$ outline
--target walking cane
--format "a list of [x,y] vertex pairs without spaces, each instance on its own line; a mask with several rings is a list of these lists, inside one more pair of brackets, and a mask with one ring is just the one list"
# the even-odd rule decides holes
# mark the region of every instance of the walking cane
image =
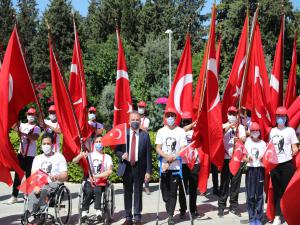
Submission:
[[162,157],[159,157],[159,164],[160,162],[159,171],[159,181],[158,196],[157,206],[156,221],[156,225],[158,225],[159,219],[159,210],[160,198],[161,186],[160,188],[161,182],[162,166]]

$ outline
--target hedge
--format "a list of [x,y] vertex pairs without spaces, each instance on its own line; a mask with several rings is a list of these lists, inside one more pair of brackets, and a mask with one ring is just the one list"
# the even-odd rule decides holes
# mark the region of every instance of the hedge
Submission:
[[[82,181],[83,177],[83,172],[80,166],[77,164],[70,162],[68,164],[68,172],[69,182],[79,183]],[[158,164],[157,155],[155,149],[155,139],[156,133],[150,131],[149,133],[152,145],[152,158],[153,172],[151,180],[151,182],[155,182],[158,181],[159,176],[158,171]],[[112,156],[113,164],[114,166],[113,173],[110,177],[110,180],[115,183],[122,182],[122,178],[117,176],[116,174],[118,166],[118,159],[111,148],[104,148],[104,152]],[[19,140],[18,133],[14,131],[11,131],[9,135],[10,137],[11,142],[16,152],[17,150],[18,152],[19,144]],[[41,154],[41,137],[40,137],[37,142],[38,154]],[[61,142],[62,144],[62,139]]]

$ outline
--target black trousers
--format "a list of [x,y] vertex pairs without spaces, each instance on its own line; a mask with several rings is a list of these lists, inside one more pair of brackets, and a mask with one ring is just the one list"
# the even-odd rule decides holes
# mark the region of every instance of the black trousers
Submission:
[[230,208],[233,209],[237,209],[238,205],[238,197],[240,189],[241,179],[242,172],[241,167],[235,177],[230,172],[229,168],[229,164],[230,160],[225,158],[223,168],[221,172],[221,182],[219,195],[218,206],[220,208],[225,209],[228,196],[230,196]]
[[94,207],[96,210],[100,210],[101,209],[101,205],[102,195],[103,194],[105,190],[105,186],[98,186],[92,187],[91,183],[88,181],[86,181],[83,188],[84,197],[82,205],[82,210],[84,211],[88,211],[89,209],[90,204],[94,196]]
[[[23,155],[19,154],[17,155],[19,162],[21,168],[25,173],[26,178],[30,177],[31,173],[32,164],[34,159],[34,157],[28,156],[23,157]],[[12,195],[17,198],[19,191],[17,188],[21,183],[21,181],[17,173],[15,173],[15,175],[13,185]]]
[[261,221],[262,221],[263,215],[263,208],[264,202],[263,197],[264,187],[265,169],[262,167],[248,167],[247,169],[246,178],[246,182],[247,204],[247,208],[249,216],[249,222],[253,222],[257,219]]
[[211,164],[212,181],[213,185],[213,190],[215,191],[219,189],[219,184],[218,171],[217,167],[213,164]]
[[[144,177],[141,177],[138,165],[139,162],[137,162],[134,167],[129,164],[127,164],[125,172],[123,176],[124,198],[125,212],[126,220],[132,220],[133,216],[135,221],[141,221],[142,201],[142,193],[143,187]],[[134,215],[132,215],[132,199],[134,193]]]
[[163,201],[165,202],[166,210],[166,211],[170,217],[174,215],[175,207],[176,207],[177,195],[178,185],[180,181],[180,176],[178,175],[172,175],[172,171],[173,172],[175,171],[168,170],[164,173],[162,173],[161,178],[161,189]]
[[[195,164],[194,168],[191,171],[189,168],[186,164],[182,164],[183,179],[186,190],[188,189],[189,196],[190,212],[194,214],[197,210],[196,202],[197,198],[198,175],[200,167],[199,164]],[[181,182],[179,182],[179,195],[180,211],[184,213],[187,209],[186,199],[184,193],[183,187]]]
[[288,162],[281,163],[275,168],[271,171],[271,176],[274,193],[275,212],[276,216],[280,216],[281,214],[280,201],[282,197],[289,182],[293,176],[295,171],[295,167],[292,161],[286,161]]

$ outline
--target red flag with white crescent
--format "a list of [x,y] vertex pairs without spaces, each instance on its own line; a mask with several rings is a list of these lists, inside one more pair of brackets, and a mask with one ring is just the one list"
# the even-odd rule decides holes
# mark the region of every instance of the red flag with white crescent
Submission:
[[190,35],[187,33],[185,46],[178,66],[173,82],[168,99],[166,108],[170,108],[170,107],[175,109],[177,113],[176,124],[179,125],[183,113],[187,113],[192,116],[193,115],[192,106],[193,79],[192,76],[192,65],[191,46]]
[[21,191],[25,194],[27,195],[31,194],[34,190],[35,186],[36,187],[42,188],[45,184],[48,184],[48,177],[49,177],[47,173],[40,169],[35,172],[22,183],[18,188]]
[[235,147],[232,158],[231,159],[229,164],[229,168],[232,175],[235,176],[238,172],[240,168],[241,164],[241,162],[243,158],[246,154],[246,150],[242,141],[240,140],[238,140],[235,145]]
[[88,123],[87,118],[87,113],[86,109],[87,109],[86,86],[82,56],[78,35],[74,21],[74,27],[75,39],[74,44],[72,61],[71,68],[69,84],[69,90],[70,94],[78,121],[79,125],[82,135],[83,139],[87,138],[93,133]]
[[284,33],[284,16],[281,16],[281,25],[280,32],[277,44],[271,75],[270,82],[270,98],[272,99],[271,104],[271,109],[273,116],[278,106],[282,106],[283,102],[283,53],[284,39],[283,41]]
[[240,92],[246,61],[247,44],[248,28],[248,16],[246,16],[243,27],[238,46],[235,57],[226,87],[224,93],[222,101],[222,119],[223,123],[227,122],[227,112],[229,107],[232,106],[236,106],[241,93],[241,90]]
[[126,142],[126,123],[122,123],[122,124],[117,125],[112,128],[104,137],[103,135],[102,141],[102,145],[105,146],[112,146],[116,145],[125,144]]
[[196,161],[196,157],[198,153],[198,149],[194,147],[194,143],[196,142],[192,142],[179,152],[178,154],[186,163],[190,170],[192,170],[194,167]]
[[205,66],[207,75],[205,80],[204,93],[204,97],[202,107],[200,103],[199,107],[201,107],[198,111],[200,112],[196,125],[194,129],[193,138],[196,147],[200,146],[201,141],[203,145],[203,151],[209,154],[209,157],[212,163],[214,163],[218,169],[222,168],[224,160],[224,155],[225,153],[223,143],[223,137],[222,120],[220,98],[218,84],[218,78],[216,57],[215,44],[215,29],[216,9],[214,3],[212,11],[212,19],[209,38],[208,42],[209,44],[207,49],[210,50],[204,55],[208,56],[207,64]]
[[35,102],[36,96],[35,98],[34,86],[31,80],[30,75],[25,60],[19,38],[18,32],[16,26],[15,26],[10,38],[5,54],[2,67],[0,74],[0,82],[1,86],[0,91],[0,99],[1,103],[0,112],[0,164],[7,169],[15,170],[22,179],[24,173],[19,164],[19,161],[11,143],[9,137],[9,130],[19,119],[19,113],[28,103]]
[[120,35],[118,28],[116,31],[117,35],[118,45],[118,52],[117,71],[116,86],[115,90],[114,105],[114,118],[113,125],[115,126],[122,123],[129,123],[129,114],[132,110],[132,103],[130,91],[130,85],[127,68],[125,58],[125,56]]
[[284,104],[286,108],[290,108],[289,107],[297,97],[296,81],[297,69],[297,54],[296,50],[297,46],[297,31],[295,34],[294,40],[292,57],[292,61],[290,69],[287,87],[286,89],[285,100]]
[[278,159],[274,145],[271,139],[267,145],[266,150],[263,157],[263,161],[262,161],[264,165],[266,172],[268,173],[278,165]]

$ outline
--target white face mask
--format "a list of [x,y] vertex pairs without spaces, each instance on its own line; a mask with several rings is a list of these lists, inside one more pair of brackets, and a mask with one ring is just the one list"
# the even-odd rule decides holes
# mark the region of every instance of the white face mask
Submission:
[[49,117],[51,121],[57,120],[56,119],[56,115],[54,114],[49,114]]
[[251,134],[252,137],[256,139],[258,139],[260,135],[260,131],[252,131]]
[[145,110],[145,108],[138,108],[138,113],[140,114],[144,114]]
[[228,115],[228,122],[231,123],[236,123],[237,119],[237,117],[233,115]]
[[45,155],[49,155],[52,151],[52,146],[50,145],[44,144],[46,145],[42,145],[42,151],[43,151]]
[[88,119],[91,120],[95,120],[96,119],[96,115],[92,113],[88,114]]
[[33,122],[35,121],[35,116],[31,115],[28,115],[27,118],[28,122],[32,123]]

